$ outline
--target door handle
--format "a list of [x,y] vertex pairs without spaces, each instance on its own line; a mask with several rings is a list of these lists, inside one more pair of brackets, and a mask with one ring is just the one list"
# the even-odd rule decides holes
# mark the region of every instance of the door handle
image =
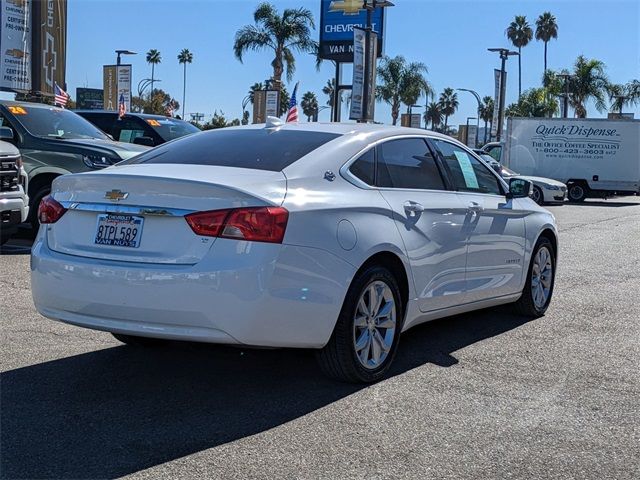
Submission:
[[415,216],[415,215],[424,211],[424,206],[418,203],[410,201],[408,201],[404,203],[404,208],[406,213],[407,212],[411,216]]
[[475,215],[484,211],[484,207],[480,204],[476,202],[470,202],[468,206],[468,211]]

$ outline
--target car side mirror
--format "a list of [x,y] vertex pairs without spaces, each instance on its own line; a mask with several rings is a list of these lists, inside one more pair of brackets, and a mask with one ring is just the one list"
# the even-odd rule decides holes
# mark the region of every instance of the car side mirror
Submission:
[[525,198],[531,195],[533,191],[533,183],[527,180],[519,178],[514,178],[509,180],[509,190],[507,198]]
[[12,141],[14,138],[14,133],[13,131],[10,127],[2,126],[0,128],[0,140],[7,140]]
[[140,136],[142,137],[138,137],[134,138],[133,143],[135,144],[147,146],[152,147],[154,146],[154,140],[150,137],[144,136]]

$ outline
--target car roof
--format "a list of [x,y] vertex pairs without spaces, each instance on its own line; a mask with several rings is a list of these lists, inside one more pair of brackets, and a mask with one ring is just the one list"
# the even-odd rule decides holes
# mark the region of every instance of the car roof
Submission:
[[[161,119],[166,120],[168,119],[178,121],[184,121],[184,120],[166,116],[154,114],[149,114],[133,112],[126,112],[124,116],[129,116],[138,117],[144,119]],[[79,114],[86,113],[91,114],[89,113],[105,114],[114,115],[118,115],[118,111],[112,111],[93,109],[76,109],[71,111]]]

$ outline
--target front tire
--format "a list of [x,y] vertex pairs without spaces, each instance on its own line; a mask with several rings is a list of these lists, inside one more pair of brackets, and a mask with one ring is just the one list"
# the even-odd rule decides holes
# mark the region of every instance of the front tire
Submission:
[[533,190],[532,199],[539,205],[543,205],[544,203],[544,196],[541,188],[537,186],[534,185]]
[[521,315],[529,317],[539,317],[544,315],[550,303],[552,297],[555,281],[555,253],[552,244],[549,239],[545,237],[541,237],[536,244],[532,254],[527,275],[527,280],[520,299],[514,304],[516,312]]
[[349,289],[332,335],[327,345],[317,353],[318,363],[325,374],[341,381],[356,383],[370,383],[382,379],[388,370],[396,354],[405,311],[397,280],[387,268],[380,266],[371,266],[356,276]]

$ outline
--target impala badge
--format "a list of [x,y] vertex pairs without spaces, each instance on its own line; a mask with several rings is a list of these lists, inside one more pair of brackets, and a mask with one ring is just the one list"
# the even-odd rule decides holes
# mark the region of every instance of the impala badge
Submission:
[[115,190],[107,191],[105,194],[105,198],[115,202],[122,200],[127,198],[129,194],[128,192],[122,192],[122,191],[118,189],[113,189]]

